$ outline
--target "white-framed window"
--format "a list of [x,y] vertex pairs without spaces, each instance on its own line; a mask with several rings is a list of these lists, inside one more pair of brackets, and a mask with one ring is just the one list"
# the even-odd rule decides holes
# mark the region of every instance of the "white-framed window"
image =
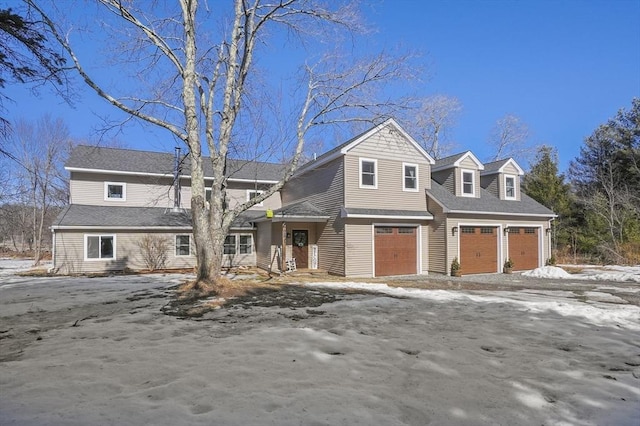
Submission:
[[462,196],[475,196],[475,172],[468,170],[462,170]]
[[508,199],[516,199],[516,180],[515,176],[509,175],[505,175],[505,198]]
[[224,249],[223,253],[229,255],[235,255],[236,253],[236,235],[232,234],[233,235],[227,235],[225,238],[224,245]]
[[405,191],[418,192],[418,164],[403,163],[403,190]]
[[126,183],[122,182],[104,182],[104,201],[126,201]]
[[106,260],[111,260],[116,258],[116,235],[95,235],[85,234],[84,239],[84,253],[85,261]]
[[252,252],[252,235],[248,234],[242,234],[240,235],[239,236],[239,248],[238,252],[241,254],[251,254]]
[[[265,191],[259,190],[247,190],[247,195],[246,200],[249,201],[254,198],[262,194]],[[254,205],[256,206],[263,206],[263,202],[261,202],[256,204]]]
[[360,177],[360,188],[377,189],[377,159],[371,159],[361,158],[360,161],[359,173]]
[[191,235],[175,235],[175,256],[178,257],[187,256],[191,256]]

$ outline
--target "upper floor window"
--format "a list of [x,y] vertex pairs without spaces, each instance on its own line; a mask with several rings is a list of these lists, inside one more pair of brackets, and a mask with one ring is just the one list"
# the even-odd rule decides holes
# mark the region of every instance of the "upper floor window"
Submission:
[[115,259],[115,235],[85,235],[85,260]]
[[126,183],[120,182],[104,182],[104,197],[105,201],[126,201]]
[[366,188],[377,189],[377,175],[376,171],[377,167],[377,160],[373,159],[360,159],[360,188]]
[[462,196],[475,196],[475,171],[470,171],[462,170]]
[[[247,190],[247,201],[249,201],[254,198],[262,194],[265,191],[259,190]],[[255,206],[263,206],[263,202],[258,202],[260,203],[255,204]]]
[[515,177],[513,176],[505,176],[505,198],[508,199],[516,199]]
[[190,250],[191,246],[190,241],[190,235],[176,235],[175,244],[175,256],[191,256]]
[[403,163],[403,191],[418,191],[418,166],[415,164],[411,164]]

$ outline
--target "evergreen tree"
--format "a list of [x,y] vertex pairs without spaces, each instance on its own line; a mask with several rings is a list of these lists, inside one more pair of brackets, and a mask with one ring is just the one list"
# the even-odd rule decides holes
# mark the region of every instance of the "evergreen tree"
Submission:
[[525,193],[540,203],[554,211],[558,216],[553,223],[554,237],[556,248],[561,248],[570,245],[571,233],[571,228],[573,224],[573,208],[574,202],[571,195],[569,183],[565,183],[565,176],[558,171],[558,158],[557,151],[551,146],[543,145],[538,148],[536,159],[529,172],[523,177],[522,188]]

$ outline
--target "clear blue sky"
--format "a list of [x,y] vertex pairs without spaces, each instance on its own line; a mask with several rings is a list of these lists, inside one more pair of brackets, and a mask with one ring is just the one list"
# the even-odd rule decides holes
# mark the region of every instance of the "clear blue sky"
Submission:
[[[529,127],[532,134],[530,142],[536,144],[546,143],[558,147],[562,171],[577,156],[584,139],[621,108],[630,108],[632,97],[640,97],[640,0],[528,1],[475,1],[375,0],[362,3],[369,24],[378,30],[367,42],[372,49],[393,48],[399,44],[406,48],[423,52],[429,64],[430,78],[421,85],[419,95],[442,94],[458,97],[464,109],[451,136],[462,149],[471,149],[481,158],[490,154],[485,144],[490,131],[497,119],[507,114],[518,115]],[[99,126],[103,115],[118,116],[118,111],[87,90],[82,89],[73,109],[45,89],[36,98],[24,86],[11,86],[5,92],[17,102],[7,103],[9,119],[35,119],[46,112],[65,120],[75,138],[96,139],[95,128]],[[132,149],[171,150],[175,143],[162,132],[150,132],[148,128],[132,125],[124,128],[117,138]],[[0,6],[11,4],[0,0]],[[91,51],[91,45],[81,46]]]

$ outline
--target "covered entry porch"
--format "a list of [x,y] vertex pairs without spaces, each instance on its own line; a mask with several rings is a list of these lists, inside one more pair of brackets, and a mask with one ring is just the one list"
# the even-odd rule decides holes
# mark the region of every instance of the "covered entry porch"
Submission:
[[318,239],[328,220],[329,216],[309,202],[304,201],[272,211],[267,211],[264,217],[256,220],[258,229],[256,242],[257,250],[257,266],[270,272],[282,273],[297,270],[318,270],[319,259]]

